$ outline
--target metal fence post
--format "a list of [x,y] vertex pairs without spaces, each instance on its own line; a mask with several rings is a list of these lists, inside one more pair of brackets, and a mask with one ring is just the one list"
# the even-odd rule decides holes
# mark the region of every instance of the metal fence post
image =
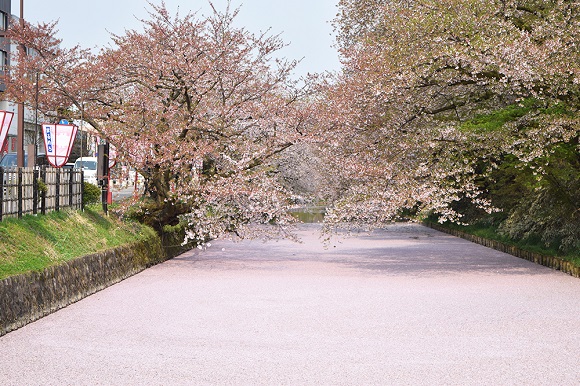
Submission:
[[55,211],[57,211],[57,213],[60,209],[60,177],[61,177],[60,172],[60,168],[56,170],[56,192]]
[[81,198],[81,209],[83,212],[85,208],[84,201],[84,193],[85,195],[84,186],[84,172],[81,168],[80,174]]
[[68,171],[69,175],[69,207],[73,208],[73,178],[74,174],[72,169],[71,169]]
[[35,169],[33,172],[33,214],[37,214],[38,212],[38,190],[39,186],[38,182],[39,176],[39,170]]
[[18,218],[22,218],[23,206],[23,194],[22,173],[22,169],[20,166],[18,169],[17,177],[17,181],[18,206]]
[[[42,191],[41,194],[41,198],[40,202],[41,206],[41,214],[44,215],[46,214],[46,199],[47,191]],[[40,172],[41,177],[42,181],[46,184],[46,168],[43,166]]]

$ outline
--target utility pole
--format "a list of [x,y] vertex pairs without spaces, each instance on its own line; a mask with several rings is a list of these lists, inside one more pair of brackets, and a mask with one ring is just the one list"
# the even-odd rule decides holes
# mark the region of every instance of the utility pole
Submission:
[[[17,126],[17,167],[25,167],[24,141],[24,103],[19,101],[17,111],[18,115]],[[23,0],[20,0],[20,26],[23,27],[24,25]],[[20,50],[21,58],[26,54],[24,45],[20,44],[18,48]]]

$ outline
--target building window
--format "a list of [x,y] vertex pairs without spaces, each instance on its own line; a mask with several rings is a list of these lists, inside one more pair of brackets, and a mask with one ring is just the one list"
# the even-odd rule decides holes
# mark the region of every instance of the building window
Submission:
[[0,71],[6,71],[8,67],[8,54],[6,51],[2,50],[0,50]]
[[0,30],[2,31],[6,31],[8,28],[9,27],[8,14],[4,12],[0,11]]

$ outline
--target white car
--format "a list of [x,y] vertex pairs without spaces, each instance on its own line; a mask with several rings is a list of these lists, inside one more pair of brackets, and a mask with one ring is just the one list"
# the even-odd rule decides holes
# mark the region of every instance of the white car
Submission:
[[84,181],[98,186],[97,173],[97,157],[80,157],[75,161],[74,166],[74,170],[82,170],[84,173]]

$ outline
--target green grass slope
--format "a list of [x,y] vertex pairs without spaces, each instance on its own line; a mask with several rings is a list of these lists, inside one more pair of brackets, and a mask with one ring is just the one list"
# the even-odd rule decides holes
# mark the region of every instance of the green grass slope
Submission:
[[21,219],[4,219],[0,224],[0,279],[10,276],[31,271],[39,271],[49,266],[58,264],[74,258],[144,239],[154,233],[152,229],[135,222],[124,222],[113,216],[106,216],[96,206],[87,208],[84,212],[78,211],[68,211],[54,212],[44,216],[25,216]]

